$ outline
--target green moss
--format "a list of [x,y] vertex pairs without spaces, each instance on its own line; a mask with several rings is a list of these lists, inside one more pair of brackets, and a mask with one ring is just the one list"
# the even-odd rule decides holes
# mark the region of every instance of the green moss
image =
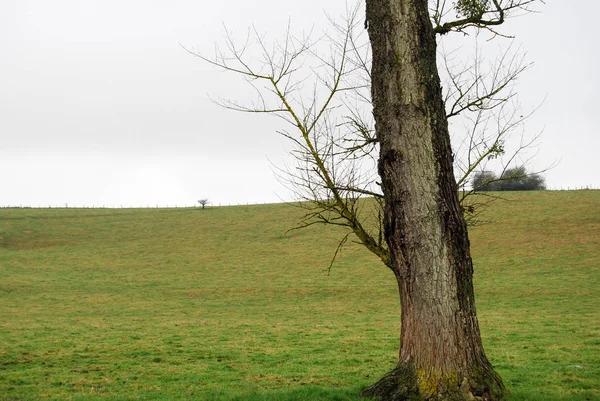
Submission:
[[460,377],[459,372],[447,374],[441,372],[417,370],[419,388],[421,395],[426,398],[429,398],[436,394],[446,392],[452,389],[459,387]]

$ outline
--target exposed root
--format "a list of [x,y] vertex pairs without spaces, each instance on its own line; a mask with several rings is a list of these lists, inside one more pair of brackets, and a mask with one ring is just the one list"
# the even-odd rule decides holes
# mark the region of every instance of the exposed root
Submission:
[[361,397],[366,398],[375,398],[384,401],[418,401],[422,400],[419,390],[417,375],[416,371],[412,365],[398,365],[396,368],[386,374],[377,382],[367,388],[361,393]]
[[490,367],[473,372],[469,377],[463,377],[460,381],[458,375],[422,375],[410,364],[402,364],[393,369],[377,382],[366,389],[361,393],[361,397],[376,399],[380,401],[496,401],[502,400],[505,390],[502,381]]

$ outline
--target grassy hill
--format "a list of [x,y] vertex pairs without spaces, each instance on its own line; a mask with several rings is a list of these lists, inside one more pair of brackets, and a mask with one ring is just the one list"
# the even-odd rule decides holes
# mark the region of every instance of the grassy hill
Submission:
[[[392,274],[359,245],[348,243],[328,276],[326,270],[343,231],[319,226],[286,234],[302,214],[302,210],[282,204],[193,209],[0,209],[0,400],[185,400],[354,400],[357,393],[394,366],[398,350],[399,309],[397,292]],[[470,230],[478,310],[486,352],[512,392],[509,400],[600,400],[600,191],[510,193],[486,211],[484,218],[493,222]]]

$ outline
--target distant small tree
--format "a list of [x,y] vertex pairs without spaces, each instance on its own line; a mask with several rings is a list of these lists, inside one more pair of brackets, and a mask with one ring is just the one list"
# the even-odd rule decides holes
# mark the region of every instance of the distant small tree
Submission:
[[205,210],[205,206],[209,203],[208,199],[202,199],[198,200],[198,202],[201,206],[203,210],[204,208]]
[[477,192],[496,191],[514,191],[537,190],[542,190],[546,189],[545,180],[539,173],[529,173],[524,166],[505,169],[499,177],[494,173],[490,171],[483,171],[475,173],[472,182],[473,191]]

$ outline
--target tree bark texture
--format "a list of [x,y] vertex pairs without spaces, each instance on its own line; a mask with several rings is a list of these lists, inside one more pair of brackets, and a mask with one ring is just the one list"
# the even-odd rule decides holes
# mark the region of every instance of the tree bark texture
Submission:
[[453,159],[436,60],[436,37],[429,17],[427,0],[367,0],[367,21],[373,56],[372,73],[372,99],[380,149],[379,168],[385,200],[385,233],[392,260],[392,269],[398,281],[401,306],[401,330],[399,364],[395,369],[364,392],[363,396],[373,396],[385,400],[497,400],[502,398],[505,388],[484,353],[475,309],[472,276],[473,271],[466,225],[459,203],[457,187],[453,172]]

